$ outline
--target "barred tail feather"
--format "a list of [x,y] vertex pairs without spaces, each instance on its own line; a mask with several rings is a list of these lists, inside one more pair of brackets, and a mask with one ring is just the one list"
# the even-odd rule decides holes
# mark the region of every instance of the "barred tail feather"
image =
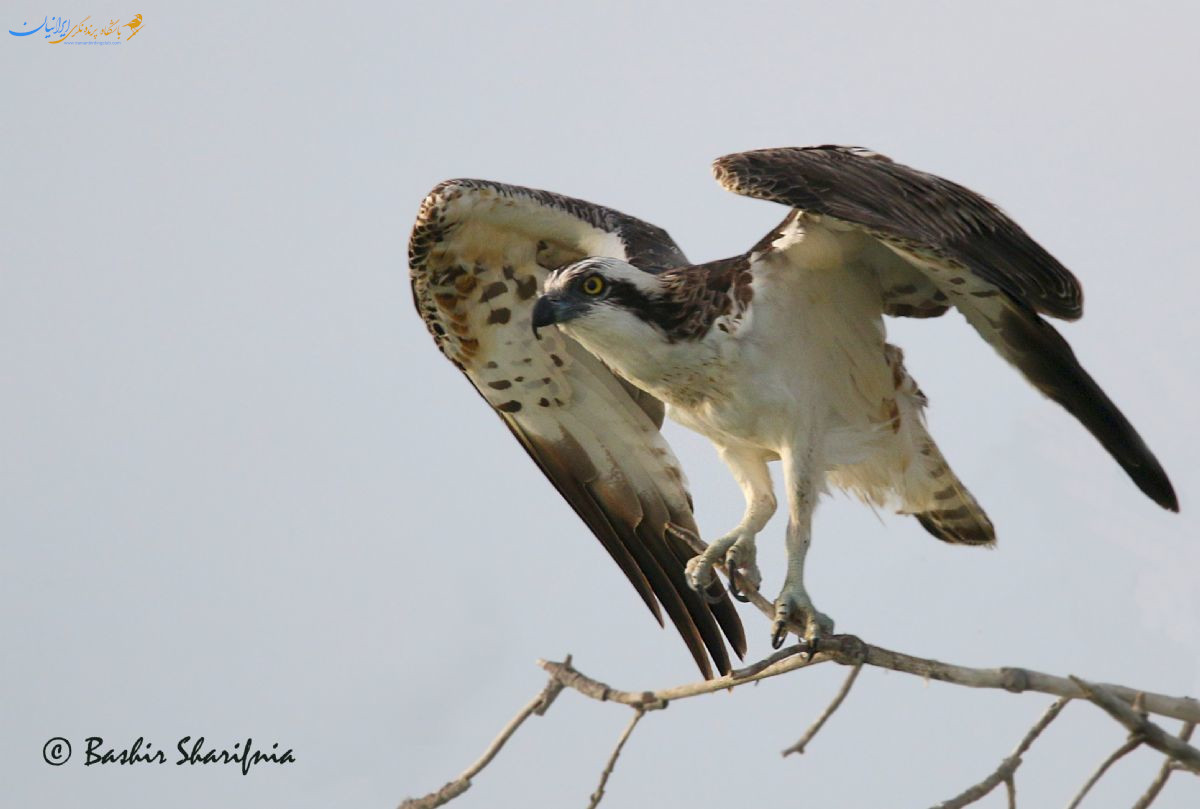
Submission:
[[905,511],[914,515],[927,531],[940,540],[954,544],[993,546],[996,539],[993,525],[980,505],[955,474],[927,432],[919,452],[919,464],[923,480],[906,494]]
[[954,544],[992,546],[996,540],[994,527],[981,506],[958,478],[929,434],[922,415],[927,400],[904,367],[902,352],[889,345],[888,359],[893,369],[899,408],[899,436],[909,448],[907,472],[901,480],[902,512],[913,514],[930,534],[943,541]]
[[972,495],[955,480],[955,486],[944,491],[946,498],[939,508],[914,515],[923,527],[936,538],[952,544],[981,545],[989,546],[995,544],[995,533],[992,523]]
[[892,372],[894,396],[884,409],[890,416],[884,424],[886,442],[867,462],[836,468],[830,475],[831,482],[856,494],[866,503],[876,506],[894,506],[901,513],[914,515],[928,532],[949,544],[992,545],[995,541],[995,531],[984,511],[951,469],[927,430],[923,416],[926,398],[904,367],[902,350],[894,346],[884,345],[884,354]]

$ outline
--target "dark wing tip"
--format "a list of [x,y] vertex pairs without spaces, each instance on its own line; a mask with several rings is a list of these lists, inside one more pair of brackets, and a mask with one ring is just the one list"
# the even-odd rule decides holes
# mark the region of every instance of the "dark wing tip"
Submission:
[[1171,483],[1164,470],[1159,467],[1148,474],[1145,486],[1141,481],[1134,480],[1142,491],[1163,508],[1174,513],[1180,513],[1180,507],[1178,498]]
[[1137,487],[1147,496],[1165,509],[1176,512],[1180,509],[1176,493],[1163,467],[1133,426],[1091,376],[1083,368],[1064,338],[1048,323],[1029,310],[1021,307],[1008,307],[997,318],[999,343],[994,345],[1015,365],[1036,388],[1062,406],[1085,426],[1117,462]]
[[1165,510],[1175,513],[1180,511],[1179,501],[1172,484],[1165,471],[1143,442],[1137,449],[1141,451],[1131,457],[1118,457],[1117,460],[1140,491]]

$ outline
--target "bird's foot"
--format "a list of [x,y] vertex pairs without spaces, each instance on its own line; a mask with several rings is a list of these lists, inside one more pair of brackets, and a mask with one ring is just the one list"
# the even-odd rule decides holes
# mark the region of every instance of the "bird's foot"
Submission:
[[761,583],[761,576],[756,563],[755,538],[753,534],[735,532],[713,542],[704,553],[692,558],[686,566],[687,581],[692,588],[702,594],[706,593],[716,579],[714,569],[717,564],[724,564],[728,575],[731,594],[740,601],[748,601],[747,597],[742,594],[739,580],[743,581],[756,590]]
[[772,627],[772,646],[777,649],[782,646],[790,629],[789,624],[797,624],[803,627],[803,641],[814,647],[818,639],[832,634],[834,629],[834,621],[828,616],[816,609],[803,586],[786,585],[775,602],[775,615]]
[[762,577],[756,562],[756,549],[754,535],[746,534],[738,538],[736,542],[726,552],[724,559],[731,594],[740,601],[748,602],[749,598],[742,593],[742,589],[739,585],[739,581],[743,581],[751,588],[756,590],[761,586]]

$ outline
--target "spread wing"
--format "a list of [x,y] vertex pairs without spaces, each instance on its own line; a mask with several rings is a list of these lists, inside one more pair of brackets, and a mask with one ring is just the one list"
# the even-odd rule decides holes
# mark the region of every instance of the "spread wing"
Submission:
[[1132,426],[1079,363],[1069,345],[1038,313],[1072,320],[1082,315],[1082,291],[1075,277],[996,206],[965,187],[894,162],[881,155],[852,147],[771,148],[729,155],[714,161],[714,173],[721,185],[736,193],[782,203],[796,210],[755,248],[754,255],[787,250],[801,241],[805,228],[821,228],[876,271],[885,314],[936,317],[953,304],[995,350],[1023,373],[1028,381],[1075,416],[1100,442],[1144,493],[1165,508],[1179,510],[1175,493],[1163,469]]
[[713,163],[719,182],[730,191],[777,202],[856,225],[885,242],[935,264],[960,268],[1034,310],[1055,317],[1072,320],[1082,316],[1082,290],[1076,278],[1010,218],[982,196],[948,180],[901,165],[884,156],[854,147],[825,146],[760,150],[725,156]]
[[706,677],[711,676],[710,656],[722,674],[731,668],[722,632],[740,657],[745,651],[744,634],[734,608],[718,584],[710,593],[710,602],[687,586],[683,568],[693,552],[678,536],[664,531],[668,521],[695,533],[690,497],[680,466],[659,430],[663,415],[662,403],[619,380],[602,362],[554,329],[544,330],[539,341],[531,330],[531,311],[548,271],[590,255],[618,257],[650,272],[685,264],[685,258],[664,230],[612,210],[547,192],[479,180],[450,180],[435,187],[423,201],[411,235],[409,260],[414,302],[439,348],[466,376],[607,550],[661,624],[664,608]]

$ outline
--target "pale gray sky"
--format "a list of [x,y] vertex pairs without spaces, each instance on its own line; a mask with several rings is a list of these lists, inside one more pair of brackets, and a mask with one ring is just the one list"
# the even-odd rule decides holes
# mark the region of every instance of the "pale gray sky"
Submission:
[[[1027,387],[959,318],[889,324],[931,402],[931,430],[1000,531],[994,553],[943,546],[908,518],[882,517],[839,495],[819,509],[808,586],[841,628],[888,647],[971,665],[1020,665],[1173,693],[1200,693],[1200,547],[1196,356],[1198,131],[1196,13],[1192,4],[766,3],[699,5],[517,3],[72,5],[5,4],[0,30],[50,16],[144,15],[142,33],[117,47],[68,47],[1,34],[0,199],[0,568],[0,683],[6,696],[0,745],[0,801],[9,806],[384,807],[439,786],[466,765],[544,681],[533,660],[573,652],[581,669],[622,688],[655,688],[695,679],[693,664],[673,631],[658,629],[615,566],[425,333],[408,296],[405,241],[420,198],[442,178],[473,176],[552,189],[618,208],[666,227],[694,261],[741,253],[781,217],[781,209],[724,193],[708,175],[712,157],[748,148],[833,142],[863,145],[963,183],[996,200],[1084,281],[1087,317],[1062,331],[1157,453],[1179,491],[1184,513],[1167,515],[1141,495],[1080,425]],[[826,703],[844,672],[829,666],[674,707],[644,720],[610,782],[605,806],[924,806],[946,798],[991,771],[1041,712],[1049,698],[969,691],[871,670],[803,759],[778,757]],[[548,716],[528,724],[455,807],[584,806],[627,712],[566,693]],[[1061,805],[1125,734],[1098,712],[1077,704],[1038,742],[1017,777],[1029,805]],[[294,748],[297,762],[282,768],[82,767],[80,746],[90,734],[122,748],[140,736],[169,749],[183,735]],[[741,495],[705,440],[668,427],[691,480],[701,526],[711,537],[741,517]],[[1090,805],[1129,806],[1159,765],[1141,751],[1117,764]],[[783,520],[773,521],[759,541],[767,588],[781,582]],[[1158,806],[1200,805],[1200,782],[1177,775]],[[56,769],[40,760],[43,742],[55,735],[76,743],[76,759]],[[767,624],[746,610],[752,657],[769,652]]]

